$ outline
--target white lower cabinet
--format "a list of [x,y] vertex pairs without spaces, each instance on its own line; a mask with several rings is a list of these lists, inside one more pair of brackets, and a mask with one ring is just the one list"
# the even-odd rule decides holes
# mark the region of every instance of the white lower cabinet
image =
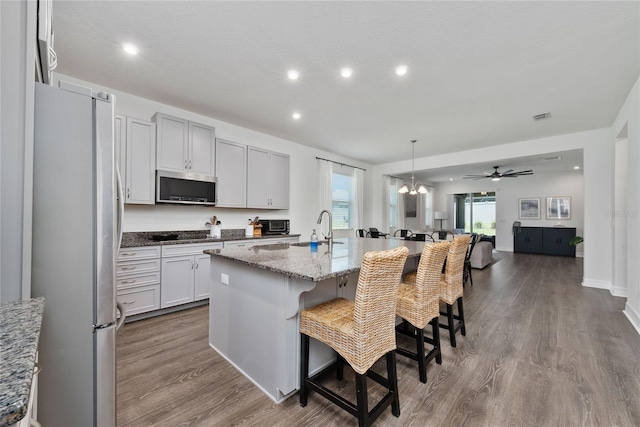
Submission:
[[202,253],[206,249],[219,249],[223,247],[222,241],[214,243],[175,245],[162,246],[161,289],[161,309],[208,298],[210,285],[210,256]]
[[116,266],[116,286],[117,300],[123,307],[127,316],[133,315],[155,310],[160,308],[160,261],[161,251],[160,246],[151,246],[147,247],[124,248],[119,251]]

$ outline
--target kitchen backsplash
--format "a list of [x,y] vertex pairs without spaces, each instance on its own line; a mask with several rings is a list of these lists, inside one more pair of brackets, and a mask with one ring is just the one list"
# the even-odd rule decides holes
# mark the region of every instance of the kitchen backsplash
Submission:
[[269,210],[265,211],[246,209],[238,209],[192,206],[154,205],[125,205],[123,232],[148,231],[199,230],[210,230],[205,224],[215,215],[220,222],[222,230],[235,229],[244,229],[250,217],[252,219],[256,216],[267,218],[288,219],[288,210]]

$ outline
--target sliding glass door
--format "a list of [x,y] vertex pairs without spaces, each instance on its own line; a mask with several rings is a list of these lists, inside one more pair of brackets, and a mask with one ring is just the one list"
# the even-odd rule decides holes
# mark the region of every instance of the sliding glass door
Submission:
[[496,234],[496,203],[495,192],[478,192],[480,193],[454,194],[454,229],[468,233],[475,233],[493,236]]

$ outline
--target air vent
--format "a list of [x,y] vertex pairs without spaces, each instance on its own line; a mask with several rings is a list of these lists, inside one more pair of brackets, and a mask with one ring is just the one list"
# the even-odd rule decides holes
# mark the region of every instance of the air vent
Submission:
[[534,121],[537,121],[550,118],[551,116],[549,112],[545,112],[547,113],[538,114],[533,116]]
[[559,160],[563,157],[559,156],[556,156],[552,157],[548,157],[542,159],[545,161],[550,161]]

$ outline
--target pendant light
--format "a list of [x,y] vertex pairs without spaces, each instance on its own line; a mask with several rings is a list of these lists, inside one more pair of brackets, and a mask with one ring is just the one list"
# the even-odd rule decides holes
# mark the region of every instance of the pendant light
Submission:
[[411,195],[415,195],[419,193],[424,194],[428,192],[427,187],[419,181],[417,183],[415,180],[414,173],[415,165],[414,167],[415,155],[415,144],[417,140],[411,140],[412,146],[412,168],[411,183],[406,182],[402,185],[398,191],[398,193],[408,193]]

